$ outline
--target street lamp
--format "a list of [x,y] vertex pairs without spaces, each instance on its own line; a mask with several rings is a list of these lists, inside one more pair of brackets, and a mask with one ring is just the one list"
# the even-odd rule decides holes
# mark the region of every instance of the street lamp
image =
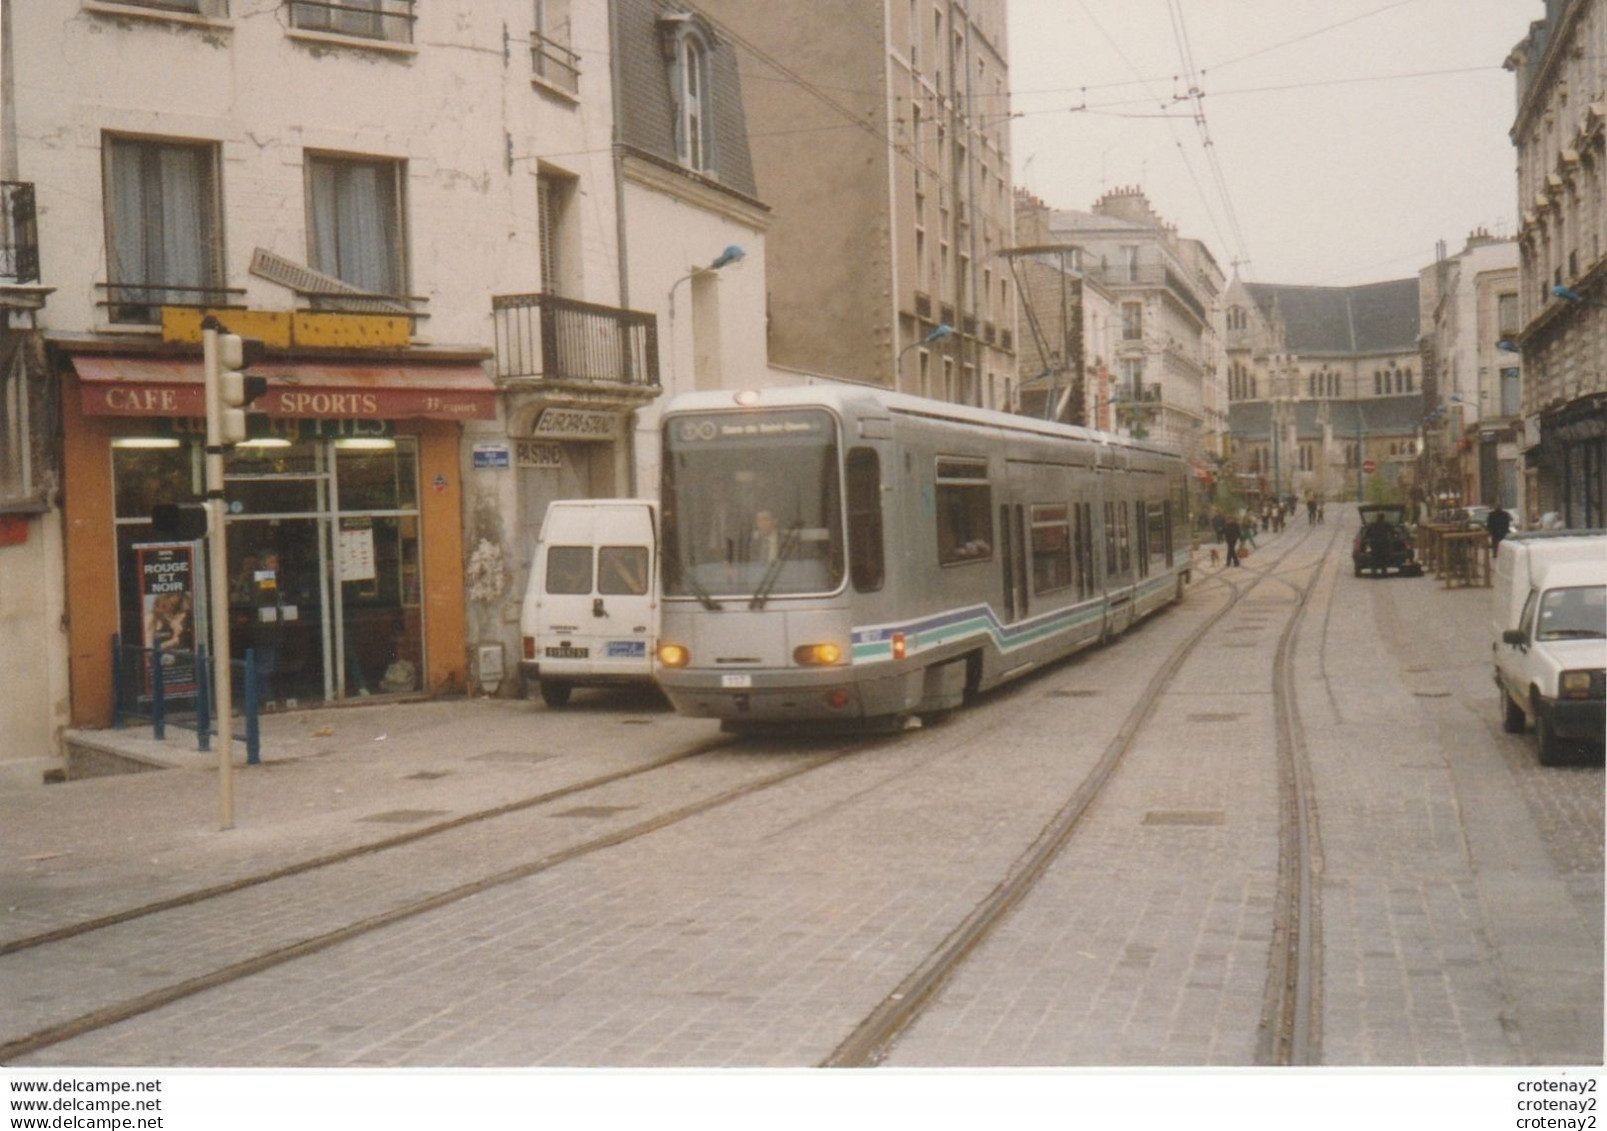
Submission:
[[728,245],[710,264],[691,268],[688,273],[674,281],[668,293],[668,310],[669,318],[673,323],[675,290],[679,285],[692,279],[718,271],[731,264],[741,261],[745,256],[745,250],[737,245]]
[[902,348],[895,359],[895,376],[901,384],[901,368],[903,356],[912,349],[933,343],[955,333],[954,328],[946,323],[940,323],[935,328],[922,338]]

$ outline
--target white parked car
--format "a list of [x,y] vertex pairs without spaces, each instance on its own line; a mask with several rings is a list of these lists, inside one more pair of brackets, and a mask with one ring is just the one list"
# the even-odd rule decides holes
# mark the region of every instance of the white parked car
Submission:
[[1607,669],[1607,531],[1563,531],[1514,535],[1500,543],[1495,570],[1494,670],[1500,696],[1504,730],[1521,734],[1531,722],[1537,734],[1540,763],[1557,765],[1569,745],[1603,744],[1607,715],[1604,711],[1604,673]]

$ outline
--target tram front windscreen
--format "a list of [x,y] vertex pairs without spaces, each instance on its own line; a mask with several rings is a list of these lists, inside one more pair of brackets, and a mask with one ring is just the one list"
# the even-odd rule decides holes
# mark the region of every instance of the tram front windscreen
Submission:
[[830,414],[815,408],[678,415],[664,423],[662,498],[664,592],[670,596],[745,598],[761,603],[771,596],[828,593],[841,587],[844,562],[837,423]]

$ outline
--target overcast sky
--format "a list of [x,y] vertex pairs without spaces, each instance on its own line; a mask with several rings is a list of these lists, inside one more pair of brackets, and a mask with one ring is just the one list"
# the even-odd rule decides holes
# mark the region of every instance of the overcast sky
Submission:
[[[1508,136],[1515,109],[1515,79],[1501,64],[1545,8],[1541,0],[1008,0],[1014,180],[1056,208],[1087,210],[1106,189],[1141,184],[1158,212],[1185,236],[1204,240],[1230,277],[1235,259],[1248,281],[1342,286],[1410,276],[1433,261],[1439,239],[1455,254],[1475,227],[1510,236],[1516,225],[1515,151]],[[1213,163],[1190,104],[1185,52],[1193,61]]]

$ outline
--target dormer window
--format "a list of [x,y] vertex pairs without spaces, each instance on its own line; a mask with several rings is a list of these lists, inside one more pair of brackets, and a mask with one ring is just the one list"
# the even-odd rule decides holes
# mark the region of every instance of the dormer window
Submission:
[[691,170],[704,173],[712,171],[714,162],[712,78],[713,32],[705,21],[688,13],[665,17],[661,23],[670,53],[670,82],[675,114],[675,137],[678,162]]

